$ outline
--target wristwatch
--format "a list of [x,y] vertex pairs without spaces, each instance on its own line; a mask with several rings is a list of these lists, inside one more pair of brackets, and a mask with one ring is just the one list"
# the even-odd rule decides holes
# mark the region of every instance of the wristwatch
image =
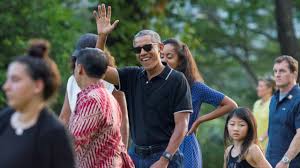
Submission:
[[162,157],[163,157],[169,161],[171,161],[173,156],[172,154],[166,151],[164,153],[163,151]]
[[291,160],[290,160],[285,154],[281,160],[281,162],[283,162],[285,164],[289,164]]

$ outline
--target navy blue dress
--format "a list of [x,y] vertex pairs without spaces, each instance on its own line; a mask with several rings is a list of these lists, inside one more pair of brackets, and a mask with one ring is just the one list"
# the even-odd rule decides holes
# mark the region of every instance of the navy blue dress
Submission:
[[[224,98],[224,94],[221,93],[215,90],[200,82],[194,82],[191,88],[193,112],[190,116],[189,126],[188,128],[190,129],[192,125],[196,120],[198,117],[199,113],[202,103],[206,103],[212,105],[216,107],[220,105],[220,104]],[[185,137],[181,145],[180,144],[180,149],[183,153],[184,157],[184,167],[187,168],[202,168],[202,156],[200,146],[194,133],[190,135]]]
[[235,156],[237,157],[232,157],[232,154],[231,153],[234,146],[232,146],[228,155],[230,156],[228,156],[229,160],[228,158],[227,168],[255,168],[251,166],[247,161],[248,160],[245,160],[239,161],[239,156],[241,155]]

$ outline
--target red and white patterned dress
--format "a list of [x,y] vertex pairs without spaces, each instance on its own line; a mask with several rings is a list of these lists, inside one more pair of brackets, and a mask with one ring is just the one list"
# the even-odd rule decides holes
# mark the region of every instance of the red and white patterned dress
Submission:
[[75,151],[76,155],[76,163],[78,168],[130,168],[135,166],[127,153],[123,143],[122,142],[120,130],[122,114],[118,104],[114,98],[104,87],[103,83],[101,81],[96,84],[94,84],[83,90],[79,93],[76,105],[75,112],[71,114],[69,129],[74,138]]

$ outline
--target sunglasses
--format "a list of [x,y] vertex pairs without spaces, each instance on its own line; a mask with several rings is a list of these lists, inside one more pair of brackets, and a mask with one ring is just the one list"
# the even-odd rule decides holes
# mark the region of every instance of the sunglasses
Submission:
[[139,47],[135,47],[132,49],[134,53],[139,54],[140,53],[142,49],[147,52],[151,51],[153,47],[154,46],[152,45],[157,43],[153,43],[151,44],[147,44],[143,46]]

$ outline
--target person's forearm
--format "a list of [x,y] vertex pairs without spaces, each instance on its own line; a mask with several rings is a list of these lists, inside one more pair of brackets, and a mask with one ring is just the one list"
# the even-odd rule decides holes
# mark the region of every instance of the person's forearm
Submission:
[[176,125],[173,133],[170,139],[167,147],[165,151],[166,151],[172,154],[176,154],[175,153],[178,149],[188,130],[188,119],[186,120],[181,122]]
[[71,110],[69,105],[68,96],[66,92],[64,102],[61,112],[59,116],[59,120],[63,123],[63,125],[67,126],[68,125],[71,112]]
[[198,118],[195,122],[198,124],[200,124],[204,122],[209,121],[222,116],[236,108],[237,108],[237,104],[231,99],[227,97],[225,97],[224,100],[218,108],[211,112]]
[[113,93],[113,95],[117,101],[119,103],[122,114],[121,131],[122,140],[126,148],[128,147],[129,133],[129,128],[128,113],[127,108],[126,101],[124,93],[120,91],[114,90]]
[[195,121],[200,124],[204,122],[209,121],[222,116],[229,112],[233,109],[234,109],[234,106],[223,106],[219,107],[213,111],[207,114],[200,117]]
[[104,51],[104,49],[106,42],[107,38],[107,34],[98,34],[97,43],[96,44],[96,48],[98,48]]
[[299,153],[300,151],[300,130],[297,130],[297,132],[292,141],[290,145],[288,150],[285,155],[291,160],[295,158]]

